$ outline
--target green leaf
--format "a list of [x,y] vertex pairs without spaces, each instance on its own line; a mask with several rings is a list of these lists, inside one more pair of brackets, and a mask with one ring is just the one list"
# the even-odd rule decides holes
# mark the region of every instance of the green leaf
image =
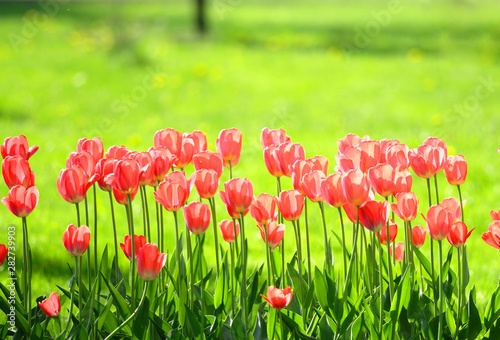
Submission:
[[261,314],[262,313],[258,313],[256,325],[253,335],[254,340],[263,340],[267,339],[267,326],[265,321]]
[[410,267],[408,267],[404,273],[397,287],[396,296],[394,297],[391,305],[390,314],[392,322],[397,322],[400,315],[403,307],[408,305],[411,293],[410,285],[411,285],[410,277],[409,273]]
[[432,278],[431,264],[430,263],[426,256],[423,254],[421,252],[417,247],[413,246],[414,255],[415,254],[416,254],[420,262],[429,276],[430,277]]
[[[120,315],[124,316],[126,318],[130,316],[131,312],[129,307],[126,301],[113,285],[111,285],[109,281],[105,278],[103,274],[101,272],[101,276],[102,276],[104,281],[108,288],[110,293],[113,297],[114,298],[115,306],[119,309],[120,313]],[[122,280],[119,284],[123,284]]]
[[106,324],[106,330],[111,331],[117,327],[118,327],[118,322],[114,314],[110,312],[111,308],[113,304],[113,298],[114,297],[110,296],[106,303],[104,308],[101,312],[98,318],[97,323],[97,329],[100,331]]
[[141,340],[146,338],[146,332],[149,326],[149,299],[145,298],[137,314],[136,314],[132,329],[132,340]]
[[234,339],[245,339],[247,330],[243,321],[242,311],[240,310],[237,314],[232,323],[231,328],[231,333]]
[[475,339],[482,329],[481,319],[478,311],[474,301],[475,291],[475,287],[473,287],[469,294],[469,299],[467,303],[467,308],[469,317],[468,326],[468,339]]
[[330,320],[329,322],[328,317],[325,313],[321,318],[319,322],[320,338],[323,340],[329,340],[334,338],[334,333],[330,324]]
[[490,329],[500,316],[500,284],[495,290],[492,295],[490,300],[489,300],[485,310],[484,317],[484,323],[487,330]]
[[274,308],[270,307],[269,306],[269,311],[267,315],[268,320],[267,327],[267,334],[269,335],[269,339],[274,339],[275,334],[276,330],[277,318],[277,312]]
[[226,275],[225,264],[223,261],[220,274],[217,280],[215,293],[214,296],[214,303],[215,307],[219,306],[223,303],[225,295],[228,294],[229,289],[226,285],[226,280],[227,282]]
[[190,334],[192,339],[202,339],[206,338],[204,336],[203,329],[196,315],[185,305],[186,317],[186,323]]
[[315,267],[314,280],[314,284],[316,296],[321,307],[326,313],[329,313],[328,298],[328,292],[327,283],[325,277],[324,277],[322,272],[317,268],[319,267]]

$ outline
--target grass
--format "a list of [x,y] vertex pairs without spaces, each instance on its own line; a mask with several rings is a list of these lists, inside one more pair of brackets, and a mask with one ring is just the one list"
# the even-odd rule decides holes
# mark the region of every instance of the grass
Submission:
[[[371,13],[388,9],[388,3],[371,1],[302,3],[246,1],[231,8],[228,1],[218,0],[210,6],[211,35],[201,40],[191,31],[191,8],[185,0],[165,5],[152,3],[147,6],[130,3],[89,4],[71,3],[64,5],[46,22],[39,22],[16,49],[11,44],[12,33],[21,36],[44,10],[37,4],[0,4],[0,27],[6,39],[0,42],[0,62],[3,66],[0,84],[0,137],[25,134],[30,142],[41,147],[30,161],[40,192],[40,204],[28,220],[30,240],[34,254],[34,296],[50,293],[69,280],[71,275],[65,262],[73,263],[60,241],[68,223],[75,223],[74,208],[58,196],[55,181],[79,138],[100,135],[106,148],[114,144],[123,144],[133,150],[144,150],[152,145],[154,132],[170,126],[184,132],[199,129],[205,132],[212,150],[219,130],[237,126],[244,134],[243,153],[234,175],[247,177],[254,183],[255,193],[275,193],[275,180],[266,172],[259,140],[262,127],[284,128],[294,141],[303,144],[309,157],[321,153],[329,158],[332,172],[337,141],[347,133],[367,134],[374,139],[397,138],[414,148],[431,135],[447,140],[450,154],[463,154],[469,163],[469,175],[463,189],[467,225],[477,228],[468,242],[471,282],[478,287],[478,302],[483,305],[496,286],[499,272],[495,265],[498,252],[484,244],[479,235],[487,229],[490,209],[500,209],[500,185],[496,179],[500,158],[497,154],[500,98],[498,93],[500,78],[497,3],[447,2],[436,5],[428,1],[402,3],[399,13],[390,15],[390,22],[373,35],[364,49],[355,47],[358,32],[375,20]],[[99,249],[112,242],[111,222],[106,194],[98,192]],[[249,216],[247,222],[251,265],[263,263],[264,246]],[[319,208],[311,206],[314,264],[319,265],[323,255]],[[426,211],[425,181],[414,177],[414,189],[421,200],[422,212]],[[0,215],[0,230],[21,223],[5,209]],[[168,255],[173,253],[173,218],[166,213]],[[493,79],[492,91],[477,99],[476,90],[482,79]],[[337,214],[333,209],[326,209],[329,230],[339,231]],[[458,195],[440,176],[441,197]],[[124,208],[118,210],[119,231],[127,233]],[[292,233],[287,230],[286,241],[290,256],[294,243]],[[134,206],[137,226],[141,226],[138,200]],[[228,217],[218,200],[218,219]],[[334,241],[336,262],[341,260],[338,244]],[[3,185],[0,195],[5,196],[9,190]],[[210,231],[206,237],[210,244],[213,236]],[[291,188],[289,180],[284,180],[285,188]],[[124,270],[125,257],[120,255]]]

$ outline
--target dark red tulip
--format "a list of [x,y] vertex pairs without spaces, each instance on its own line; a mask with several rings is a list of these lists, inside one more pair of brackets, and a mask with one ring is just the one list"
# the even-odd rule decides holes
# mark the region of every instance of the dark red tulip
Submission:
[[412,187],[412,178],[411,173],[407,170],[400,171],[400,169],[395,169],[394,173],[393,182],[393,191],[392,193],[395,197],[398,193],[409,192],[410,192]]
[[347,216],[351,222],[356,223],[357,221],[357,207],[348,202],[347,202],[342,206]]
[[456,156],[449,156],[445,165],[444,170],[445,175],[448,182],[452,185],[461,185],[465,182],[467,174],[467,163],[465,160],[463,155],[458,155]]
[[154,137],[154,144],[155,148],[164,147],[168,149],[172,155],[179,159],[181,153],[182,145],[182,134],[174,129],[170,128],[166,129],[157,131]]
[[313,202],[321,202],[324,200],[322,195],[321,182],[326,178],[324,174],[321,170],[315,170],[311,172],[304,175],[302,179],[302,188],[306,196]]
[[[126,257],[130,260],[132,260],[132,237],[129,235],[125,235],[124,239],[124,243],[120,243],[120,246]],[[144,246],[147,242],[145,237],[141,235],[134,235],[134,243],[135,257],[137,260],[139,249]]]
[[[112,189],[113,195],[117,203],[121,205],[128,205],[129,203],[127,194],[125,194],[118,190],[114,188]],[[130,194],[131,198],[131,201],[133,201],[137,193],[139,188],[138,187],[135,191]]]
[[416,196],[412,191],[407,193],[400,193],[396,195],[397,203],[392,203],[391,207],[393,212],[404,221],[411,221],[415,219],[417,215],[418,209],[418,205],[419,201],[417,200]]
[[494,220],[494,221],[490,223],[488,227],[488,231],[482,234],[482,239],[488,244],[495,248],[500,249],[500,221],[496,220]]
[[106,158],[111,159],[123,160],[130,152],[130,150],[126,148],[126,147],[122,145],[123,146],[111,146],[106,153]]
[[322,195],[325,201],[331,206],[337,208],[342,207],[346,203],[346,199],[345,195],[343,191],[342,182],[342,177],[339,173],[335,173],[322,180],[321,185]]
[[211,218],[210,208],[207,204],[200,202],[191,202],[191,203],[183,207],[184,216],[186,224],[189,230],[195,235],[202,235],[206,231],[210,224]]
[[20,217],[27,217],[34,209],[37,205],[39,198],[39,193],[37,188],[33,186],[27,189],[22,186],[18,185],[11,188],[9,192],[7,197],[3,197],[1,201],[15,216]]
[[147,281],[151,281],[155,279],[164,266],[167,258],[166,254],[160,253],[156,244],[148,243],[139,249],[137,261],[137,271],[139,275],[143,280]]
[[284,176],[291,177],[292,167],[297,160],[305,160],[305,152],[303,147],[298,143],[283,143],[278,146],[280,155],[281,153],[280,164],[281,171]]
[[296,190],[291,190],[287,191],[281,191],[278,201],[278,208],[282,215],[285,220],[291,221],[298,220],[302,213],[305,201],[305,196]]
[[[219,227],[221,231],[223,237],[225,241],[231,243],[235,241],[234,226],[233,221],[227,220],[223,220],[219,223]],[[236,237],[238,237],[240,232],[239,224],[237,220],[235,220],[236,226]]]
[[66,162],[66,167],[69,168],[76,166],[78,166],[83,169],[88,179],[92,177],[95,173],[95,168],[96,164],[91,154],[85,151],[79,152],[72,152]]
[[457,248],[463,246],[475,228],[474,228],[469,231],[468,230],[466,224],[463,222],[455,222],[457,223],[453,224],[447,237],[448,240],[451,245]]
[[429,208],[426,217],[422,215],[426,221],[429,231],[430,236],[435,240],[440,241],[444,240],[448,235],[453,222],[454,217],[451,211],[448,209],[438,205],[434,205]]
[[256,221],[259,224],[265,225],[277,219],[277,213],[276,209],[277,205],[277,198],[266,193],[261,193],[263,194],[258,195],[256,199],[255,196],[252,203],[250,206],[250,214]]
[[[389,223],[389,244],[393,243],[396,237],[397,237],[398,229],[397,225],[395,224],[394,220],[390,220]],[[387,244],[387,227],[383,227],[377,235],[378,236],[381,243],[385,245]]]
[[98,161],[103,158],[104,154],[103,144],[100,138],[99,137],[95,137],[92,139],[83,138],[78,141],[77,150],[77,152],[87,151],[92,157],[94,161],[94,166]]
[[196,154],[193,157],[193,164],[196,170],[206,169],[208,170],[210,169],[215,171],[220,178],[223,172],[223,162],[222,157],[220,154],[210,151],[206,150]]
[[361,205],[359,209],[359,220],[362,225],[369,230],[378,233],[382,228],[386,227],[387,222],[389,217],[390,207],[389,201],[368,201]]
[[242,135],[240,131],[234,127],[230,129],[225,129],[220,132],[219,136],[216,141],[216,146],[217,152],[222,156],[225,167],[229,167],[229,162],[231,162],[231,166],[236,166],[238,163],[240,158],[242,143]]
[[208,199],[213,197],[217,192],[219,184],[219,175],[213,170],[201,169],[192,174],[190,179],[190,183],[195,186],[198,193],[201,198]]
[[245,215],[253,201],[253,187],[251,182],[248,179],[234,178],[223,184],[226,192],[220,191],[219,193],[225,205],[230,207],[232,211]]
[[29,147],[27,139],[23,134],[19,136],[11,137],[7,137],[4,141],[0,148],[2,157],[4,159],[8,156],[20,156],[24,159],[27,160],[37,151],[39,147],[35,146]]
[[82,226],[78,228],[71,223],[63,234],[63,243],[65,247],[72,256],[82,256],[88,248],[91,236],[89,228],[86,226]]
[[190,187],[188,182],[183,171],[174,171],[165,177],[165,181],[160,184],[157,191],[154,194],[156,201],[163,205],[166,210],[171,211],[176,211],[182,208],[185,203],[189,197],[190,191]]
[[49,298],[42,301],[38,303],[41,310],[45,313],[47,317],[57,317],[60,313],[61,307],[59,295],[54,292],[50,294]]
[[35,178],[34,174],[31,170],[30,166],[27,160],[20,156],[7,156],[2,163],[2,174],[5,182],[9,188],[9,189],[17,185],[20,185],[28,188],[35,185]]
[[285,224],[279,224],[275,221],[272,221],[264,226],[257,223],[257,225],[261,233],[262,240],[266,243],[266,232],[264,228],[268,229],[267,230],[268,243],[270,248],[274,249],[279,246],[280,243],[284,236],[285,228]]
[[273,286],[269,286],[267,290],[267,297],[261,294],[261,295],[266,301],[270,306],[278,310],[280,310],[288,306],[292,300],[293,296],[293,292],[289,286],[284,289],[280,289]]
[[412,235],[413,243],[415,247],[420,248],[424,243],[426,238],[427,232],[428,231],[421,226],[422,225],[417,225],[412,228]]
[[289,136],[287,136],[284,130],[280,128],[281,129],[272,130],[266,127],[267,128],[263,128],[261,135],[261,140],[262,148],[264,149],[272,145],[278,146],[279,145],[286,142],[291,142],[291,140]]
[[348,202],[355,206],[359,206],[368,200],[369,196],[370,186],[368,176],[360,170],[351,170],[344,175],[342,179],[342,185],[344,193]]
[[61,170],[60,174],[57,180],[57,189],[59,193],[63,199],[70,203],[78,203],[84,200],[86,196],[87,190],[94,184],[98,177],[98,175],[96,174],[88,180],[86,175],[82,168],[76,166],[71,168]]
[[381,163],[369,169],[368,173],[371,186],[378,195],[385,198],[391,196],[393,191],[393,186],[394,168],[390,165],[385,163]]

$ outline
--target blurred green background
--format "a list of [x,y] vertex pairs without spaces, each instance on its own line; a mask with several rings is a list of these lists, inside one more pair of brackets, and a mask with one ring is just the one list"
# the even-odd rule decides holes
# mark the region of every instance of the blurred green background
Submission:
[[[57,291],[56,284],[66,284],[71,275],[66,264],[73,262],[60,240],[68,223],[75,223],[75,209],[58,195],[55,183],[69,153],[75,149],[78,138],[100,136],[106,149],[116,143],[141,152],[152,145],[155,131],[169,127],[182,131],[202,130],[207,134],[210,149],[215,150],[215,139],[222,128],[238,127],[243,133],[242,157],[234,172],[235,176],[247,177],[254,183],[255,194],[263,192],[275,193],[275,180],[265,169],[259,138],[262,127],[284,128],[294,141],[303,144],[308,158],[319,153],[331,159],[329,172],[333,172],[336,141],[351,132],[377,139],[396,138],[415,148],[429,136],[441,137],[449,144],[449,154],[463,154],[469,163],[468,181],[463,185],[466,223],[476,229],[468,242],[471,282],[478,287],[478,301],[481,305],[497,284],[500,271],[498,251],[486,245],[479,236],[489,225],[489,210],[500,208],[500,185],[498,181],[500,108],[500,34],[499,3],[495,1],[369,1],[336,1],[319,0],[297,1],[214,0],[207,2],[207,32],[202,36],[195,30],[193,2],[176,0],[165,2],[62,2],[0,3],[0,137],[25,134],[31,144],[41,148],[30,161],[40,192],[39,206],[28,218],[34,261],[33,296]],[[98,192],[99,247],[112,246],[112,232],[107,193]],[[247,221],[251,266],[264,262],[264,245],[249,215]],[[323,255],[323,239],[318,207],[311,205],[312,235],[315,264],[319,265]],[[5,242],[7,225],[20,226],[20,222],[3,207],[0,216],[1,242]],[[414,176],[414,190],[421,199],[422,212],[426,213],[425,181]],[[173,218],[168,212],[165,217],[169,255],[173,253]],[[328,228],[339,233],[339,222],[335,210],[327,209]],[[456,191],[440,174],[441,197],[456,196]],[[124,208],[118,207],[117,214],[121,239],[127,230]],[[287,225],[286,240],[290,257],[294,242],[291,225]],[[141,230],[140,205],[138,199],[134,205],[137,229]],[[335,259],[341,268],[340,247],[334,239]],[[218,199],[218,220],[228,217]],[[126,273],[126,257],[120,254],[122,269]],[[1,269],[1,281],[6,279],[5,264]],[[6,197],[8,189],[2,184],[0,194]],[[213,233],[210,229],[206,238],[211,245]],[[284,179],[284,188],[291,188],[290,180]],[[21,236],[20,229],[17,238],[20,250]],[[208,259],[212,249],[204,248]]]

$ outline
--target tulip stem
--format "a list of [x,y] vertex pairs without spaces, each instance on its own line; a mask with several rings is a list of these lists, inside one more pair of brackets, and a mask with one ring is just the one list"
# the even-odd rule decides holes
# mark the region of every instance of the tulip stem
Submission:
[[407,222],[408,226],[408,232],[409,236],[408,247],[409,256],[411,268],[412,292],[413,292],[415,284],[415,264],[414,260],[413,243],[413,236],[411,224],[411,220]]
[[359,269],[357,263],[357,242],[359,230],[359,208],[357,205],[356,210],[356,215],[357,217],[353,240],[353,251],[351,257],[351,261],[349,262],[356,261],[354,264],[355,266],[355,276],[354,276],[356,283],[356,291],[359,295],[359,288],[358,281],[359,283],[358,271]]
[[[281,257],[281,277],[280,282],[281,280],[281,286],[284,288],[286,286],[285,281],[285,251],[284,238],[283,238],[280,243]],[[280,177],[277,177],[277,196],[278,198],[281,192],[281,181]],[[278,223],[282,223],[283,222],[283,218],[281,214],[278,209]]]
[[[435,278],[434,271],[434,241],[431,237],[430,241],[431,259],[431,279],[434,298],[436,297],[436,290],[435,281],[434,276]],[[431,179],[427,178],[427,187],[429,203],[429,209],[432,205],[432,201],[431,190],[430,180]],[[437,304],[434,304],[434,308],[436,314],[437,312]]]
[[142,189],[143,189],[144,186],[140,186],[139,189],[141,197],[142,212],[143,228],[143,234],[146,238],[147,237],[148,242],[152,241],[151,240],[150,235],[147,234],[146,214],[145,201],[145,195]]
[[202,254],[202,250],[201,235],[197,235],[198,249],[198,261],[200,280],[200,294],[201,314],[201,318],[200,316],[201,324],[202,328],[204,328],[204,317],[205,313],[204,308],[204,290],[203,271]]
[[233,318],[236,314],[235,300],[234,291],[234,273],[235,269],[234,268],[235,266],[234,249],[233,243],[230,243],[231,261],[231,296],[232,304]]
[[285,333],[283,321],[281,311],[282,310],[278,309],[276,310],[279,316],[280,326],[281,334],[281,338],[279,338],[285,340]]
[[28,318],[29,328],[28,332],[31,333],[31,269],[29,249],[28,232],[27,225],[27,221],[26,217],[22,217],[23,241],[23,272],[24,294],[24,298],[25,306],[24,306],[27,310],[28,314]]
[[219,260],[220,262],[219,246],[218,237],[217,226],[217,222],[215,204],[215,200],[212,196],[212,198],[209,198],[209,202],[212,215],[212,221],[214,233],[215,254],[216,256],[216,267],[217,269],[216,276],[218,279],[220,269],[220,265]]
[[175,234],[176,248],[175,246],[176,252],[176,256],[178,272],[177,279],[177,288],[179,300],[181,297],[181,257],[179,243],[179,235],[178,226],[177,215],[177,211],[173,211],[174,219]]
[[266,254],[267,270],[267,286],[269,286],[273,284],[271,280],[271,271],[270,262],[269,245],[268,232],[266,223],[265,225],[264,223],[263,227],[265,235]]
[[[144,198],[146,214],[146,218],[148,235],[148,240],[152,240],[151,239],[151,229],[150,224],[149,209],[147,197],[147,193],[145,185],[144,187],[143,185],[142,189],[144,193]],[[152,241],[148,241],[150,242]]]
[[131,259],[130,264],[131,286],[131,295],[132,309],[135,309],[136,302],[135,299],[135,246],[135,237],[133,217],[133,210],[131,196],[130,194],[127,194],[128,200],[128,211],[129,223],[131,235]]
[[228,161],[229,177],[230,181],[233,177],[232,174],[232,166],[231,161]]
[[119,280],[119,271],[118,250],[118,243],[116,227],[116,222],[114,212],[114,207],[112,193],[113,192],[109,191],[109,196],[111,211],[112,222],[113,228],[114,240],[115,256],[114,260],[115,266],[115,284],[118,284]]
[[[393,279],[392,266],[390,252],[390,232],[389,221],[387,221],[386,226],[386,233],[387,237],[386,237],[387,257],[388,270],[389,282],[389,289],[390,301],[392,302],[394,292],[393,291]],[[393,249],[394,254],[395,254],[395,250]]]
[[[241,300],[242,320],[245,327],[247,323],[246,306],[246,254],[245,235],[244,218],[244,214],[245,213],[241,212],[240,219],[241,244],[241,252],[242,256],[241,263],[242,267],[241,276],[241,291],[240,298]],[[245,339],[247,338],[247,334],[245,332]]]
[[[311,266],[311,260],[309,242],[309,233],[306,225],[306,249],[307,253],[308,271],[307,275],[308,281],[308,285],[310,285],[312,279],[311,276],[312,271]],[[298,231],[299,229],[299,237],[300,239],[300,220],[298,219],[296,220]],[[300,244],[301,242],[301,241],[299,238]]]
[[464,222],[464,213],[463,206],[462,195],[460,185],[457,185],[457,187],[459,195],[459,200],[461,211],[461,221]]
[[193,309],[194,301],[194,283],[195,279],[194,274],[194,267],[193,262],[194,264],[193,254],[191,244],[191,236],[189,230],[186,225],[186,231],[187,249],[190,262],[190,286],[191,294],[190,292],[191,297],[190,302],[189,304],[191,309]]
[[461,248],[460,246],[457,250],[458,256],[457,254],[458,264],[458,280],[457,284],[458,292],[458,307],[457,312],[456,331],[456,335],[458,338],[458,334],[461,323],[461,311],[462,299],[461,301],[462,293],[462,278],[461,257]]
[[301,302],[302,306],[301,305],[303,316],[302,314],[304,324],[304,328],[306,328],[306,314],[304,308],[305,302],[303,281],[302,270],[302,257],[301,248],[300,233],[300,229],[297,224],[296,221],[292,221],[295,233],[298,259],[298,266],[300,285]]
[[[383,322],[383,278],[382,269],[383,257],[382,244],[380,241],[378,245],[379,251],[379,274],[380,296],[379,317],[380,317],[379,324],[379,334],[382,334]],[[389,244],[390,238],[388,235],[387,238],[386,243]],[[391,263],[389,262],[388,266],[391,266]],[[374,247],[375,245],[375,240],[374,242]]]
[[237,220],[234,218],[232,218],[233,224],[234,236],[235,240],[234,242],[236,253],[239,254],[239,248],[237,240],[237,231],[236,224]]
[[323,202],[319,201],[321,202],[318,202],[320,209],[322,220],[323,229],[324,237],[325,257],[327,270],[328,273],[331,273],[331,269],[332,265],[331,261],[331,257],[328,250],[328,241],[326,223],[324,211]]
[[70,303],[68,319],[66,326],[61,335],[66,333],[68,331],[72,318],[73,301],[74,297],[74,288],[77,275],[78,261],[78,257],[74,256],[75,260],[75,264],[73,277],[71,281],[70,292],[71,296],[70,299]]
[[[87,261],[88,267],[87,265],[88,283],[88,288],[90,292],[92,289],[91,269],[92,265],[90,250],[90,243],[89,246],[87,250]],[[88,199],[89,198],[85,197],[85,216],[86,226],[90,225],[89,217],[88,204]]]
[[110,333],[105,339],[106,340],[110,339],[122,328],[130,321],[134,318],[139,310],[142,306],[145,299],[147,290],[149,284],[150,283],[146,281],[144,287],[142,296],[138,306],[137,307],[131,315],[121,324]]
[[77,219],[77,225],[78,223],[77,227],[80,227],[81,226],[80,211],[79,207],[79,203],[76,203],[75,205],[76,209]]
[[[97,218],[98,220],[97,213],[97,198],[96,183],[94,183],[93,186],[94,219],[94,236],[93,234],[94,242],[94,261],[95,271],[97,282],[97,303],[96,307],[97,311],[97,315],[101,315],[99,310],[100,308],[99,300],[101,288],[101,282],[99,276],[98,254],[97,239]],[[94,294],[92,294],[92,300],[91,307],[94,301]]]
[[439,302],[440,300],[439,307],[439,318],[438,331],[438,335],[437,339],[441,339],[443,324],[442,316],[443,308],[443,303],[442,282],[442,240],[438,241],[439,253]]
[[[155,199],[156,216],[157,238],[157,243],[160,249],[160,252],[163,252],[163,246],[162,242],[163,238],[163,228],[160,228],[160,209],[159,204]],[[160,271],[159,275],[160,277],[159,282],[160,280],[160,284],[158,288],[158,293],[161,293],[161,291],[165,285],[164,276],[162,271]],[[154,192],[156,192],[157,188],[157,186],[153,187]],[[160,306],[161,310],[162,306]]]
[[434,181],[436,197],[436,201],[437,203],[435,204],[439,204],[440,203],[438,187],[437,174],[435,174],[434,177]]
[[[345,231],[343,219],[342,212],[340,207],[338,207],[338,211],[340,219],[341,228],[342,240],[343,263],[344,265],[344,283],[347,279],[347,269],[348,271],[347,264],[347,256],[345,240]],[[309,262],[310,260],[310,256],[308,252]],[[308,271],[311,271],[310,267]]]
[[83,307],[82,298],[82,256],[79,256],[78,259],[79,259],[78,268],[78,284],[79,292],[78,290],[79,296],[79,321],[80,327],[83,327],[82,322],[82,311]]

